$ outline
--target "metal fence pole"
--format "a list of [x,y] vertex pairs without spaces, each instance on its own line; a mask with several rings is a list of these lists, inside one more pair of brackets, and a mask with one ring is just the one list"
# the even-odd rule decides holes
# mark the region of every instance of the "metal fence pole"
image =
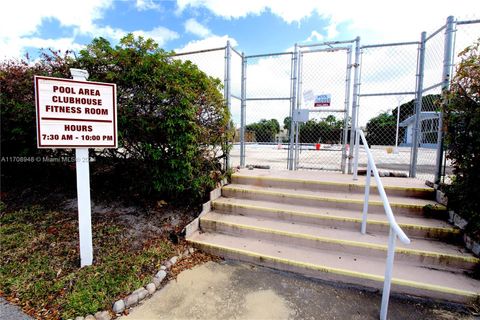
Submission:
[[[296,104],[295,111],[298,115],[298,111],[300,108],[302,98],[303,72],[303,54],[300,48],[297,58],[297,65],[298,63],[297,72],[298,72],[297,79],[297,85]],[[294,170],[298,170],[299,164],[299,158],[301,149],[299,136],[300,134],[300,127],[301,123],[295,120],[295,149]]]
[[350,48],[347,52],[347,70],[345,82],[346,82],[345,96],[345,100],[344,105],[345,105],[344,124],[342,147],[342,152],[341,169],[342,173],[346,173],[347,151],[348,132],[349,132],[348,128],[349,118],[348,120],[350,109],[349,111],[350,105],[350,95],[351,73],[352,63],[351,65],[352,59],[352,51]]
[[294,119],[294,115],[296,106],[297,94],[297,84],[298,50],[298,46],[299,45],[295,44],[295,50],[292,57],[292,66],[291,73],[292,71],[291,81],[292,85],[291,106],[291,110],[290,115],[291,119],[290,130],[288,157],[288,169],[293,171],[294,167],[294,132],[295,128]]
[[240,123],[241,121],[240,136],[240,167],[243,168],[245,167],[245,135],[246,113],[246,73],[247,61],[245,57],[244,53],[242,53],[242,59],[241,82],[241,118]]
[[423,87],[424,70],[425,60],[425,54],[426,32],[422,32],[421,37],[419,48],[419,57],[417,75],[416,102],[415,100],[415,124],[413,130],[411,159],[409,172],[409,176],[413,178],[416,176],[419,141],[420,132],[421,114],[422,107]]
[[[445,37],[444,48],[444,59],[443,63],[442,84],[442,93],[450,89],[450,81],[451,73],[453,62],[453,41],[455,29],[455,24],[453,16],[448,16],[446,23]],[[434,181],[438,184],[440,181],[442,173],[443,155],[444,152],[443,147],[443,111],[441,108],[440,113],[438,126],[437,145],[436,166],[435,173],[435,177]]]
[[[354,67],[354,81],[353,86],[352,109],[351,127],[350,134],[350,145],[349,156],[348,173],[351,174],[352,172],[353,164],[352,160],[354,155],[355,139],[355,135],[357,134],[358,110],[358,104],[360,84],[360,37],[355,38],[355,55],[353,67]],[[357,158],[353,160],[358,161]]]
[[[225,50],[225,67],[224,90],[224,96],[228,109],[228,110],[231,115],[231,52],[230,41],[227,41],[227,44]],[[224,166],[225,170],[231,169],[230,168],[230,153],[228,150],[226,156]],[[228,130],[230,130],[230,122],[228,125]],[[229,143],[227,140],[227,144]]]

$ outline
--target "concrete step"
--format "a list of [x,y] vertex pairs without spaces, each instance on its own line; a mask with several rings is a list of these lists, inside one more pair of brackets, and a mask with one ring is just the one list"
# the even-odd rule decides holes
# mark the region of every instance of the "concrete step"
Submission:
[[[301,171],[281,171],[259,170],[247,170],[243,169],[239,172],[232,175],[232,183],[236,184],[251,185],[260,187],[302,190],[317,191],[328,191],[349,193],[364,193],[365,185],[365,177],[359,176],[358,180],[354,181],[351,175],[344,175],[336,173],[329,173],[323,172],[317,177],[317,172]],[[382,177],[382,183],[388,196],[398,196],[434,200],[434,189],[427,186],[418,180],[405,178]],[[371,192],[377,194],[378,192],[374,177],[371,180]]]
[[[388,235],[382,234],[368,233],[364,235],[357,230],[340,229],[336,227],[306,224],[258,217],[235,215],[220,213],[213,211],[201,217],[200,226],[203,231],[219,233],[254,239],[259,239],[313,248],[317,250],[339,252],[381,258],[386,258]],[[454,270],[460,269],[469,270],[473,269],[480,261],[460,247],[440,241],[421,239],[412,239],[411,244],[405,245],[398,240],[396,254],[396,261],[407,261],[421,264],[427,267]]]
[[[294,222],[308,224],[329,226],[359,231],[362,220],[362,210],[350,211],[342,209],[306,206],[295,205],[277,202],[262,201],[238,198],[229,198],[221,197],[212,202],[213,207],[215,211],[224,213],[267,218],[281,221]],[[418,238],[440,239],[451,242],[457,242],[460,235],[460,231],[444,221],[436,219],[430,219],[422,217],[412,217],[398,215],[396,219],[401,228],[409,237]],[[390,227],[386,216],[384,212],[381,213],[369,213],[367,221],[367,231],[370,232],[388,234]]]
[[[228,258],[250,262],[282,270],[294,272],[326,280],[379,288],[383,287],[383,279],[385,264],[385,258],[366,257],[361,255],[327,250],[313,250],[309,247],[294,246],[289,243],[244,237],[239,237],[218,233],[201,233],[197,232],[187,238],[189,242],[206,251]],[[392,292],[407,294],[464,303],[470,303],[480,298],[480,281],[471,278],[463,272],[446,271],[426,268],[422,265],[397,261],[393,269]]]
[[[276,188],[267,188],[250,185],[231,184],[222,187],[222,196],[230,198],[237,198],[276,202],[296,205],[343,209],[355,211],[363,211],[364,195],[359,193],[327,192],[326,191],[318,192],[306,190],[299,190]],[[411,198],[407,198],[399,196],[388,197],[394,215],[419,216],[426,215],[445,220],[448,214],[445,207],[431,200]],[[369,199],[369,212],[376,213],[384,213],[384,208],[380,196],[372,193]]]

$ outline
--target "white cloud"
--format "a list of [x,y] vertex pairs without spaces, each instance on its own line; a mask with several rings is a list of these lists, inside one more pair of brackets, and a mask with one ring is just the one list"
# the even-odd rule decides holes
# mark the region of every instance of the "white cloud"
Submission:
[[176,32],[164,27],[159,26],[149,31],[140,30],[134,31],[132,33],[137,36],[141,36],[145,38],[151,38],[157,42],[160,47],[161,47],[167,42],[171,40],[177,39],[179,36]]
[[158,10],[161,9],[160,5],[153,0],[136,0],[136,8],[140,11],[154,10]]
[[[207,38],[201,40],[197,40],[191,41],[181,48],[174,50],[179,53],[186,52],[196,51],[200,50],[207,49],[222,47],[226,46],[228,40],[231,46],[235,47],[239,44],[235,39],[230,37],[227,35],[222,36],[214,35]],[[223,69],[223,64],[222,67]]]
[[0,45],[1,51],[0,58],[5,57],[18,57],[22,54],[24,49],[29,47],[33,48],[44,49],[50,48],[56,50],[60,50],[64,52],[68,50],[79,50],[84,46],[75,42],[74,38],[70,37],[53,39],[51,38],[47,39],[43,39],[38,37],[22,37],[24,38],[6,39],[0,39]]
[[73,1],[52,0],[34,1],[17,0],[13,1],[6,1],[2,3],[2,9],[0,12],[0,37],[5,38],[11,38],[31,35],[35,33],[40,24],[45,20],[54,18],[58,20],[62,26],[69,27],[67,26],[77,27],[81,30],[88,30],[92,29],[95,20],[100,19],[103,15],[104,11],[112,6],[113,0],[82,0],[81,4],[76,5]]
[[202,38],[209,36],[211,32],[208,28],[201,24],[193,18],[189,19],[185,22],[185,31],[189,33],[191,33],[198,36]]
[[304,42],[318,42],[323,40],[324,38],[324,36],[318,32],[314,30],[313,30],[310,35]]
[[474,12],[480,12],[480,0],[458,0],[453,6],[449,0],[439,0],[434,3],[427,1],[405,0],[401,2],[395,2],[380,0],[351,1],[347,0],[328,1],[314,0],[251,0],[235,1],[213,0],[177,0],[178,11],[182,11],[191,8],[205,7],[218,16],[228,19],[240,18],[249,15],[258,15],[267,10],[280,17],[288,23],[298,22],[310,16],[315,12],[330,23],[327,29],[329,38],[337,36],[338,25],[343,25],[354,35],[359,35],[371,41],[398,41],[419,39],[421,30],[430,31],[444,23],[447,16],[452,15],[461,17]]
[[[221,79],[223,82],[224,76],[224,72],[225,50],[214,50],[216,51],[187,55],[182,55],[178,58],[184,61],[189,60],[196,64],[200,69],[210,76]],[[225,47],[229,40],[232,47],[237,46],[237,41],[227,35],[219,36],[214,35],[204,39],[192,41],[185,45],[184,47],[176,49],[175,52],[180,53],[185,53],[194,51],[198,51],[206,49],[220,48]],[[232,79],[240,78],[236,75],[232,75]],[[240,63],[231,63],[237,65]],[[237,56],[235,59],[238,62]]]
[[[34,1],[19,1],[8,1],[3,4],[0,13],[0,57],[17,57],[23,54],[26,47],[41,48],[51,48],[65,50],[77,50],[83,46],[75,42],[75,36],[84,35],[95,37],[101,36],[116,41],[131,31],[101,25],[100,22],[106,10],[112,7],[114,0],[82,0],[81,5],[76,5],[71,1],[54,0]],[[71,35],[56,39],[42,39],[37,30],[44,22],[53,19],[57,20],[61,27],[72,27]],[[161,47],[168,41],[179,37],[178,33],[160,26],[148,31],[136,30],[131,33],[154,39]],[[156,4],[152,1],[136,1],[137,9],[156,9]]]
[[80,46],[70,38],[52,39],[42,39],[38,38],[38,29],[45,20],[56,19],[62,27],[72,27],[81,32],[87,32],[95,29],[95,21],[102,18],[104,11],[112,6],[113,0],[82,0],[81,5],[75,5],[73,1],[51,0],[35,1],[16,0],[2,2],[2,10],[0,10],[0,55],[10,57],[15,56],[19,56],[27,46],[40,47],[50,46],[56,48],[74,49]]

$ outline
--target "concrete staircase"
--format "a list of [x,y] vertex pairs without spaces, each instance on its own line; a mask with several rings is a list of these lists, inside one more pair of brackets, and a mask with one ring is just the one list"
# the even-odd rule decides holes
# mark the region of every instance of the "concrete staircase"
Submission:
[[[382,289],[389,227],[376,187],[372,185],[369,206],[367,234],[361,235],[360,228],[364,194],[364,177],[354,183],[351,176],[318,172],[294,172],[290,171],[274,172],[263,170],[242,170],[232,176],[232,183],[222,188],[220,197],[211,201],[211,211],[205,210],[199,219],[199,230],[187,234],[187,240],[203,250],[228,258],[240,260],[323,279]],[[459,231],[446,222],[446,208],[433,201],[433,190],[424,186],[417,180],[402,178],[381,178],[398,224],[412,240],[411,245],[404,245],[398,240],[393,273],[392,292],[464,303],[478,301],[480,294],[480,281],[472,278],[471,273],[480,261],[458,244]]]

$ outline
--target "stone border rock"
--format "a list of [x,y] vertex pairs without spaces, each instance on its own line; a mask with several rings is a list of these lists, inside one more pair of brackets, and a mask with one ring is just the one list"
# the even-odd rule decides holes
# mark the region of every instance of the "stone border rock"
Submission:
[[[463,241],[466,248],[473,252],[475,256],[480,257],[480,243],[474,240],[466,234],[463,232]],[[465,228],[468,223],[468,222],[459,215],[453,211],[451,209],[449,212],[449,222],[463,231]]]
[[[471,251],[478,257],[480,257],[480,243],[474,240],[463,232],[463,237],[462,237],[465,247]],[[449,209],[449,222],[463,231],[467,225],[468,221],[464,219],[459,215],[453,211]],[[433,184],[433,188],[435,189],[435,200],[443,205],[447,206],[448,202],[448,199],[444,192],[440,191],[440,186],[437,184]]]
[[195,252],[194,248],[190,247],[181,254],[173,257],[166,261],[159,269],[159,270],[152,279],[152,281],[145,286],[137,289],[127,296],[114,302],[111,310],[99,311],[93,315],[89,314],[85,316],[77,316],[74,320],[110,320],[113,318],[112,313],[116,317],[121,316],[124,311],[137,305],[150,296],[156,291],[163,287],[162,282],[167,276],[169,271],[168,270],[180,260],[191,255]]

